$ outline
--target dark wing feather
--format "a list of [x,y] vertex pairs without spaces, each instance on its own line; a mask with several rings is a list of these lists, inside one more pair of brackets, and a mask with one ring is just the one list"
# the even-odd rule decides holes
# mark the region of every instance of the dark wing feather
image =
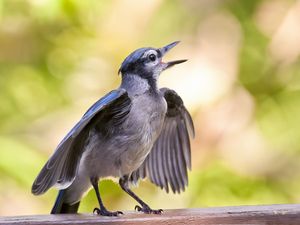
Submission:
[[184,191],[188,183],[188,178],[187,169],[191,169],[191,162],[190,137],[194,137],[194,128],[192,119],[189,113],[184,106],[182,99],[178,96],[176,92],[167,88],[163,88],[162,91],[166,100],[168,107],[161,134],[156,141],[150,153],[140,168],[132,173],[130,177],[131,182],[135,183],[140,179],[148,177],[150,181],[169,192],[169,187],[174,193]]
[[105,130],[104,121],[114,122],[116,124],[121,121],[124,116],[130,111],[131,101],[127,93],[124,89],[119,89],[110,92],[91,106],[81,119],[62,140],[54,153],[47,162],[35,180],[32,187],[32,193],[38,195],[44,193],[51,187],[55,185],[61,188],[65,188],[71,184],[74,180],[81,156],[84,150],[84,146],[89,134],[90,127],[96,124]]

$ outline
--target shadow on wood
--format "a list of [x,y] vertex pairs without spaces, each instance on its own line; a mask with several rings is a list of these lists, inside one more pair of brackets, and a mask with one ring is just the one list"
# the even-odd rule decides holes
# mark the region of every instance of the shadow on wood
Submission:
[[0,224],[46,224],[50,225],[55,224],[85,224],[89,225],[94,224],[106,224],[136,225],[140,224],[145,225],[156,224],[154,225],[185,224],[199,224],[203,225],[222,224],[270,224],[275,225],[300,224],[300,205],[297,204],[293,205],[277,205],[255,206],[244,206],[226,207],[210,208],[188,209],[167,210],[161,215],[148,215],[130,211],[124,212],[124,215],[117,217],[103,217],[91,214],[63,215],[45,215],[27,216],[5,217],[0,217]]

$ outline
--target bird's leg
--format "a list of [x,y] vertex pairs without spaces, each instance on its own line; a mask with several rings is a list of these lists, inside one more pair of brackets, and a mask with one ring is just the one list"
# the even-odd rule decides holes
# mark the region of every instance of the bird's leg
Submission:
[[150,208],[147,204],[138,197],[135,193],[131,191],[128,185],[128,176],[126,175],[122,177],[121,177],[119,181],[119,183],[122,189],[138,202],[141,206],[137,205],[135,206],[135,210],[143,212],[147,214],[160,214],[164,211],[162,209],[154,210]]
[[98,186],[98,178],[91,178],[90,180],[93,187],[96,193],[96,194],[100,208],[95,208],[93,212],[99,214],[97,215],[108,216],[118,216],[118,214],[124,214],[120,211],[118,211],[112,212],[108,211],[105,207],[100,196],[100,194]]

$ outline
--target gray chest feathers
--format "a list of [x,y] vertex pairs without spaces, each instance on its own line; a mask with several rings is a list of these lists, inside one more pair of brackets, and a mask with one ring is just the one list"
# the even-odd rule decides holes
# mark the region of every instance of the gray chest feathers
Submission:
[[160,133],[162,128],[167,108],[166,102],[164,98],[159,96],[151,97],[145,94],[132,98],[132,106],[127,118],[124,122],[117,127],[115,127],[114,135],[107,139],[100,136],[92,131],[90,135],[90,140],[87,148],[86,159],[88,158],[91,166],[87,165],[87,169],[92,171],[88,172],[100,177],[115,176],[117,177],[129,174],[138,168],[143,162],[151,150],[153,145]]
[[119,137],[124,139],[121,142],[125,141],[125,148],[120,154],[117,161],[115,161],[116,167],[119,167],[121,174],[125,174],[130,173],[137,169],[143,162],[149,153],[158,136],[159,136],[162,128],[167,107],[164,98],[160,97],[151,98],[146,95],[134,98],[132,108],[127,121],[124,123],[123,134]]
[[134,138],[135,135],[139,139],[146,143],[150,142],[151,143],[155,141],[161,131],[165,116],[167,107],[164,98],[161,97],[151,98],[147,96],[142,96],[133,100],[133,106],[131,112],[129,116],[127,125],[129,130],[132,129],[137,133],[131,137]]

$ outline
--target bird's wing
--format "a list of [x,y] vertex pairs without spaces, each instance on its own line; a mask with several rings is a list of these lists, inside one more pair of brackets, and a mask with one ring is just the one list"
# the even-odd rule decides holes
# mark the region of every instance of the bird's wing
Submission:
[[85,142],[88,137],[90,127],[95,123],[100,124],[99,130],[102,124],[105,124],[105,121],[110,121],[117,122],[123,119],[125,115],[127,115],[130,110],[131,105],[131,101],[125,89],[118,89],[112,91],[99,100],[93,105],[88,110],[81,119],[70,131],[63,139],[60,143],[35,180],[32,186],[32,193],[38,195],[47,191],[50,187],[55,185],[59,187],[60,189],[68,187],[73,181],[84,149]]
[[190,137],[194,137],[194,128],[192,119],[189,113],[184,106],[182,99],[177,94],[175,91],[165,88],[160,89],[163,93],[168,106],[162,130],[151,151],[139,169],[133,172],[130,177],[131,182],[136,183],[140,178],[142,179],[148,177],[150,181],[168,192],[170,187],[174,193],[184,191],[185,187],[188,183],[187,169],[191,169],[191,160]]

